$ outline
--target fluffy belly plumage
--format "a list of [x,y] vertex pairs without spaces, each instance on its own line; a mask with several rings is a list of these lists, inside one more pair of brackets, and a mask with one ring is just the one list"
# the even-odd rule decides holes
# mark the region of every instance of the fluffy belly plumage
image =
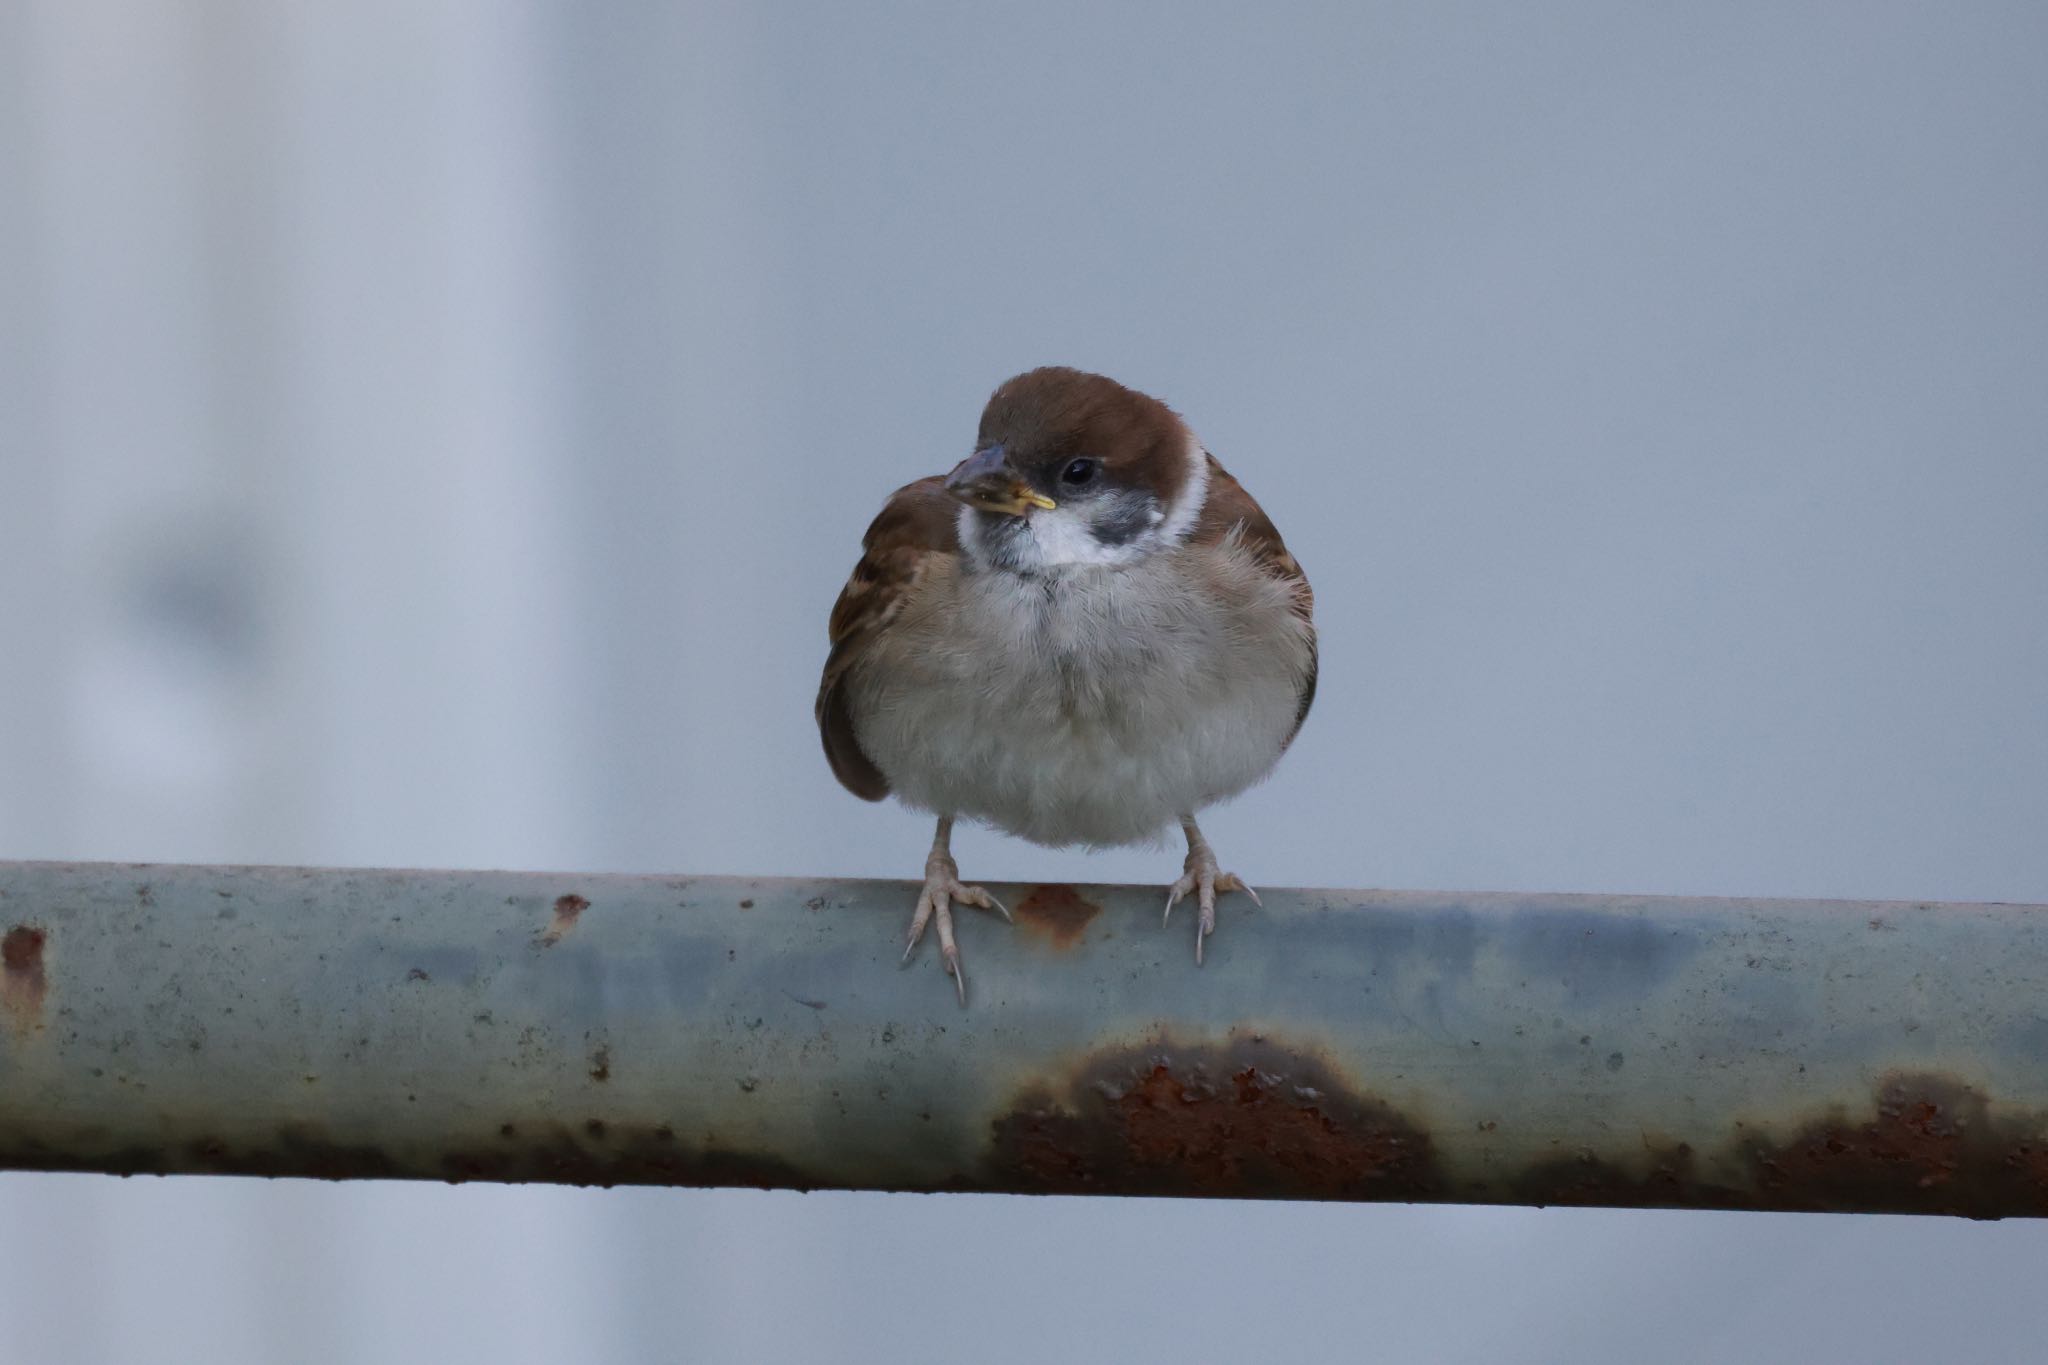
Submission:
[[853,714],[860,745],[903,801],[936,813],[975,818],[1040,844],[1105,846],[1151,840],[1177,818],[1244,790],[1270,772],[1295,728],[1309,648],[1305,631],[1266,577],[1249,568],[1231,595],[1189,588],[1189,576],[1164,564],[1157,571],[1083,572],[1049,582],[949,568],[922,586],[886,648],[878,649],[853,678]]

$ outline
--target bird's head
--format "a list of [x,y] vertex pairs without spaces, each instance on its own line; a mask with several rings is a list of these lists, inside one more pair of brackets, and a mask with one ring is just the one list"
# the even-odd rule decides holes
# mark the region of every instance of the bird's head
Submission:
[[963,548],[979,565],[1029,575],[1077,565],[1117,566],[1130,564],[1183,542],[1200,512],[1207,484],[1207,456],[1181,419],[1163,403],[1101,376],[1058,366],[1023,373],[998,387],[983,411],[975,451],[949,474],[945,489],[965,504],[960,525]]

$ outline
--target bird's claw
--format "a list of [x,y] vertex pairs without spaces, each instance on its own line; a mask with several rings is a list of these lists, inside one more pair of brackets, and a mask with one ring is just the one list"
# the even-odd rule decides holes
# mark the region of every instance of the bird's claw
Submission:
[[1014,922],[1006,908],[984,888],[962,884],[952,860],[935,857],[927,864],[927,876],[918,900],[902,961],[907,963],[929,924],[935,923],[944,969],[954,980],[960,1004],[965,1005],[964,973],[954,932],[951,907],[954,902],[997,911],[1008,921]]
[[1195,946],[1195,959],[1198,966],[1203,962],[1203,941],[1214,932],[1216,923],[1216,900],[1219,893],[1242,891],[1262,908],[1262,902],[1254,889],[1234,873],[1220,870],[1212,857],[1204,859],[1190,853],[1184,874],[1169,887],[1162,924],[1168,923],[1173,908],[1183,896],[1194,895],[1198,906],[1198,929]]

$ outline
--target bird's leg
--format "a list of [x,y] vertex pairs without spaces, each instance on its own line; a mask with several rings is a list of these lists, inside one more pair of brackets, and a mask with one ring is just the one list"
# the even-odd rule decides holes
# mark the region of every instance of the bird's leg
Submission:
[[1007,921],[1011,918],[1006,908],[982,887],[962,885],[958,878],[958,868],[950,852],[950,835],[954,821],[952,815],[938,818],[935,836],[926,864],[924,883],[919,897],[904,956],[907,961],[929,923],[935,919],[941,954],[947,972],[954,978],[961,1005],[965,1004],[964,978],[954,935],[950,906],[952,900],[1000,912]]
[[1188,844],[1183,875],[1169,888],[1163,921],[1170,917],[1171,910],[1182,896],[1194,894],[1197,899],[1199,914],[1195,954],[1197,965],[1202,963],[1204,939],[1214,932],[1216,898],[1219,892],[1238,890],[1250,896],[1254,903],[1262,905],[1256,892],[1235,874],[1221,871],[1212,849],[1200,831],[1192,815],[1187,813],[1179,818]]

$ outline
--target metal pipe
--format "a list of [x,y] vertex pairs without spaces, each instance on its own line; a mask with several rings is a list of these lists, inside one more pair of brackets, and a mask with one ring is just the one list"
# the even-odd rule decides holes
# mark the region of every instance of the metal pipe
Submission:
[[1183,929],[1161,930],[1154,887],[993,887],[1016,912],[1014,928],[973,910],[961,927],[971,1003],[960,1010],[930,951],[896,964],[914,890],[894,882],[0,863],[0,1166],[29,1169],[882,1189],[2048,1215],[2048,907],[1268,890],[1263,911],[1233,896],[1200,970]]

